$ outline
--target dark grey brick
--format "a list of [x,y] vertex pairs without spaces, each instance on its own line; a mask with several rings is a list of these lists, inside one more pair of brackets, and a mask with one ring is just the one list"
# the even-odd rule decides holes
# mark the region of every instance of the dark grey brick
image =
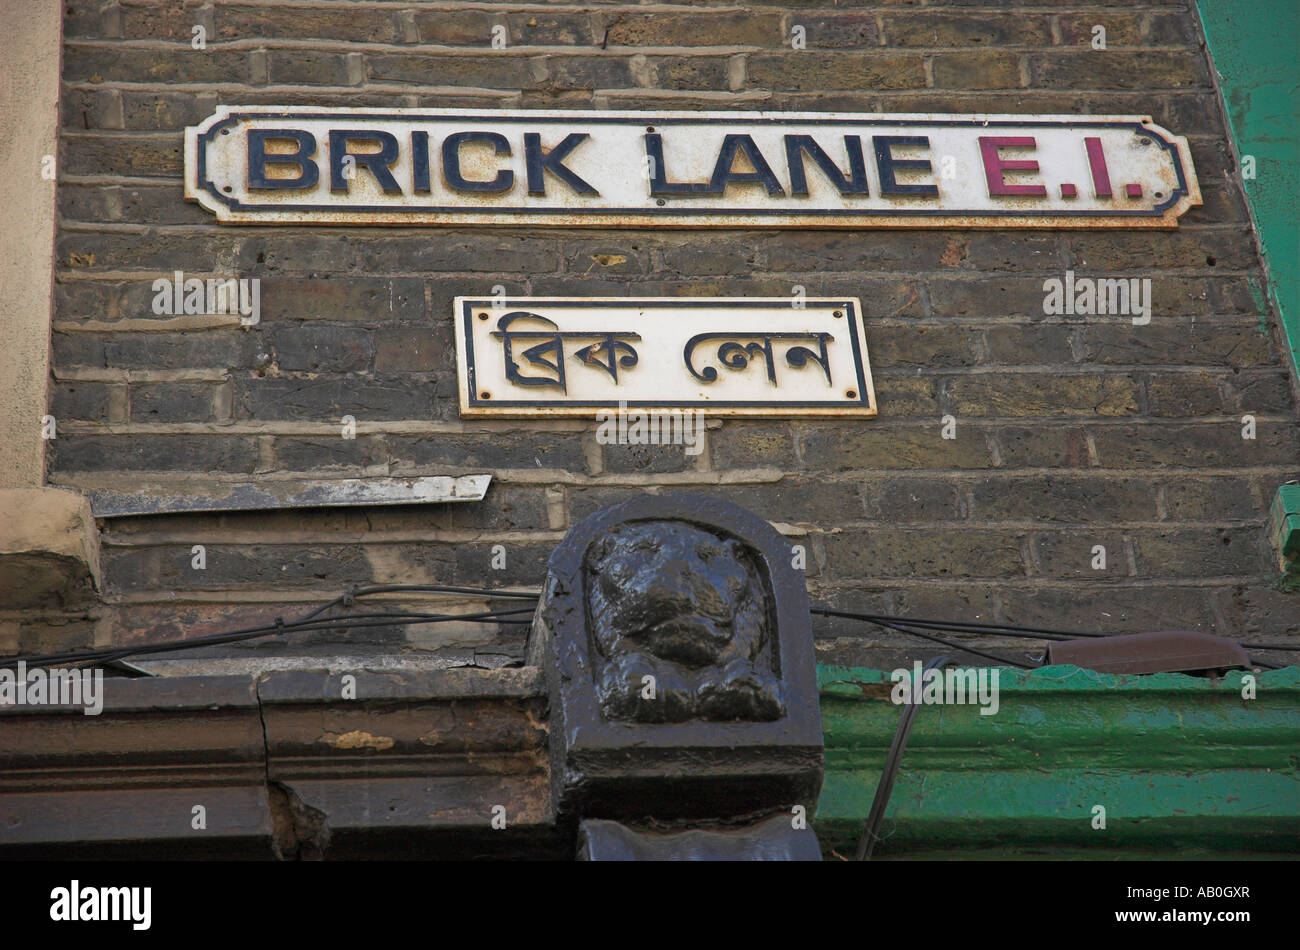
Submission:
[[206,383],[149,383],[131,385],[129,389],[131,422],[207,422],[212,420],[214,415],[214,400],[218,384]]
[[439,404],[451,398],[455,380],[426,380],[415,386],[399,378],[368,378],[349,375],[300,378],[241,376],[235,377],[235,399],[236,417],[242,419],[336,422],[344,415],[353,415],[359,423],[389,420],[428,420],[446,414],[447,406]]
[[49,466],[52,471],[75,472],[115,471],[202,472],[207,471],[252,474],[258,458],[255,438],[212,434],[195,435],[131,434],[119,435],[62,435],[48,443],[50,455]]
[[557,469],[579,472],[585,471],[585,458],[580,434],[567,432],[539,432],[524,430],[507,430],[495,433],[421,436],[393,436],[388,439],[394,465],[407,470],[435,466],[440,473],[491,471],[498,469]]
[[364,371],[374,367],[374,344],[372,331],[363,328],[346,326],[337,326],[313,322],[305,325],[277,326],[271,331],[272,349],[277,367],[282,371],[303,371],[317,373],[338,373]]

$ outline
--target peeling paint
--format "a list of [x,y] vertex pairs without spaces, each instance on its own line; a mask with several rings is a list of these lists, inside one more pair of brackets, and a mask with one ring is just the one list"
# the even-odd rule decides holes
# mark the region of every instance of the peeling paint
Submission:
[[327,479],[270,479],[215,488],[209,493],[153,494],[142,492],[137,485],[133,491],[94,489],[89,490],[94,518],[175,512],[267,510],[297,508],[481,501],[491,480],[490,474],[456,476],[438,476],[407,478]]
[[361,730],[355,730],[343,734],[333,733],[324,733],[320,740],[336,748],[345,749],[371,748],[377,751],[383,751],[393,747],[395,743],[393,737],[383,736],[377,736]]

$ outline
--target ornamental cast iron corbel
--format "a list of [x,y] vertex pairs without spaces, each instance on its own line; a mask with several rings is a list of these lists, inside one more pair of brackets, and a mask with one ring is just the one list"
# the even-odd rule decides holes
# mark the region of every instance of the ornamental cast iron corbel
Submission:
[[562,822],[580,827],[581,854],[589,859],[768,858],[804,859],[818,854],[814,834],[800,819],[812,816],[823,775],[823,746],[805,576],[792,566],[792,548],[766,521],[734,504],[706,496],[671,494],[641,497],[598,511],[572,528],[550,557],[546,585],[534,619],[529,662],[544,667],[549,696],[552,799]]

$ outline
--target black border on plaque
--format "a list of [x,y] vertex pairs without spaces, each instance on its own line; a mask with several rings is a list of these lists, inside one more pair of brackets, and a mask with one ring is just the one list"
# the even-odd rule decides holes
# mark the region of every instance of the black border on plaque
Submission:
[[496,307],[534,304],[568,307],[621,309],[631,307],[723,308],[726,303],[736,304],[734,309],[767,308],[792,311],[789,300],[738,298],[467,298],[458,317],[463,323],[466,364],[464,384],[470,408],[519,408],[572,407],[600,409],[680,408],[706,410],[710,408],[765,408],[778,417],[782,409],[841,409],[858,406],[878,411],[872,400],[874,387],[867,386],[868,360],[862,345],[865,327],[860,325],[858,298],[807,298],[804,303],[829,308],[840,307],[844,309],[852,347],[857,398],[850,400],[645,400],[591,400],[545,399],[521,400],[482,399],[479,395],[472,325],[474,308],[482,306]]
[[907,119],[863,114],[847,117],[836,115],[822,119],[790,118],[786,115],[750,115],[739,113],[733,117],[667,117],[657,113],[641,113],[635,116],[570,116],[538,110],[538,115],[492,114],[451,116],[466,122],[535,123],[560,120],[588,124],[619,124],[642,125],[649,120],[661,128],[676,125],[796,125],[833,128],[845,126],[891,126],[1001,128],[1126,128],[1153,141],[1170,154],[1178,185],[1164,201],[1150,208],[1083,211],[1065,208],[1052,210],[929,208],[837,209],[737,209],[725,206],[689,207],[678,205],[581,209],[559,206],[545,207],[402,205],[254,203],[225,195],[206,176],[207,145],[223,127],[232,126],[245,119],[328,119],[405,121],[415,123],[448,121],[448,116],[434,112],[424,116],[387,113],[304,113],[291,110],[268,112],[233,112],[197,137],[196,188],[204,190],[232,210],[293,211],[335,213],[342,211],[391,213],[504,214],[588,214],[601,217],[632,214],[669,218],[709,215],[766,216],[872,217],[971,218],[1031,217],[1102,218],[1158,217],[1190,192],[1178,147],[1141,122],[1099,121],[1086,115],[1069,121],[1037,119],[989,121],[956,119]]

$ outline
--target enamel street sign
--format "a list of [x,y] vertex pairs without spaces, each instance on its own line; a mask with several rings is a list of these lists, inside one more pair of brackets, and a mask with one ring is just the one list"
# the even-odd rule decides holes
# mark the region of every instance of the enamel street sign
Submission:
[[587,416],[608,409],[702,410],[711,415],[820,416],[875,416],[876,409],[859,302],[856,298],[526,298],[456,297],[454,306],[461,416]]
[[853,114],[836,113],[519,111],[223,106],[199,126],[186,129],[184,193],[227,223],[412,224],[533,224],[659,227],[1137,227],[1174,228],[1180,215],[1202,201],[1186,141],[1140,116]]

